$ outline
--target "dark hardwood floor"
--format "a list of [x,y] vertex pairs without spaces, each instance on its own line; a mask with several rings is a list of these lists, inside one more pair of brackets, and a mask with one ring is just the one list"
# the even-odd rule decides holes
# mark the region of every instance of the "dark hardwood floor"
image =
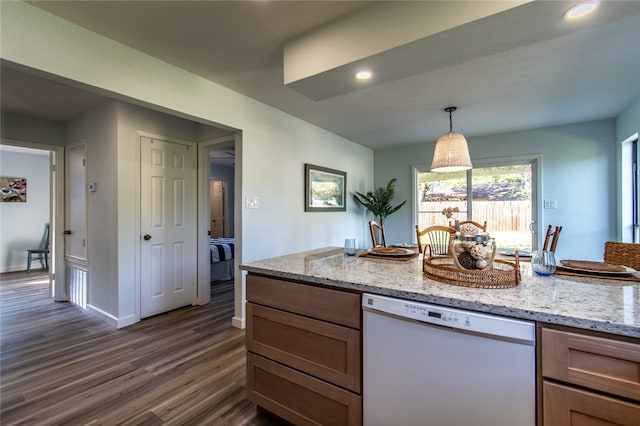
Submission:
[[244,331],[230,327],[233,310],[233,283],[212,286],[212,302],[205,306],[187,307],[144,320],[137,324],[118,330],[69,303],[53,302],[48,296],[46,277],[43,271],[0,274],[0,425],[159,425],[164,424],[187,425],[277,425],[276,420],[266,416],[245,398],[245,356]]

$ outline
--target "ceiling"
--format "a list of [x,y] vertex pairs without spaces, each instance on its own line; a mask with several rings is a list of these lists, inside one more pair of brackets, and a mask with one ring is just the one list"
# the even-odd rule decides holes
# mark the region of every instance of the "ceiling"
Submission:
[[[31,1],[27,2],[110,38],[213,81],[373,149],[433,141],[449,128],[448,116],[442,109],[453,104],[459,108],[453,115],[453,129],[465,134],[472,145],[474,136],[615,117],[640,94],[640,1],[605,1],[584,21],[568,22],[561,15],[575,2],[555,1],[448,1],[405,2],[401,1]],[[105,99],[88,88],[75,88],[2,65],[2,108],[64,122]],[[365,64],[373,69],[374,79],[358,84],[352,78],[354,71]]]

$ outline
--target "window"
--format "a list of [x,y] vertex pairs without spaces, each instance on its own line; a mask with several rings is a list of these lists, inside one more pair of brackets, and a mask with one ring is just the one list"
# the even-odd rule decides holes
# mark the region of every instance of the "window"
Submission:
[[638,136],[637,134],[622,143],[621,170],[621,213],[622,235],[622,241],[640,243],[640,234],[639,213],[640,209],[639,176],[638,164],[640,154],[638,148]]
[[429,172],[426,166],[422,169],[416,168],[416,222],[420,228],[435,225],[453,225],[455,220],[473,220],[480,223],[487,222],[487,229],[500,248],[531,250],[533,246],[532,229],[535,222],[535,180],[537,159],[525,161],[521,160],[513,162],[503,161],[499,164],[495,162],[475,165],[480,166],[468,171],[449,173],[441,173]]
[[639,178],[640,170],[638,169],[638,165],[640,154],[638,150],[638,138],[636,137],[632,144],[632,171],[633,175],[632,180],[633,184],[632,193],[632,201],[633,233],[633,243],[640,243],[640,229],[639,214],[640,206],[639,183]]

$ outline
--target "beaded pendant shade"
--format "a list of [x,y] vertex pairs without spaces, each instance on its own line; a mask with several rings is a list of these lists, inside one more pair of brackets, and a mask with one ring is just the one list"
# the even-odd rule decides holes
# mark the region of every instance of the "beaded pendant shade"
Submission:
[[451,114],[458,108],[454,107],[449,107],[444,110],[449,113],[450,128],[448,132],[444,134],[437,140],[431,167],[431,171],[436,172],[453,172],[471,169],[472,165],[468,149],[467,140],[462,134],[452,131],[452,121]]

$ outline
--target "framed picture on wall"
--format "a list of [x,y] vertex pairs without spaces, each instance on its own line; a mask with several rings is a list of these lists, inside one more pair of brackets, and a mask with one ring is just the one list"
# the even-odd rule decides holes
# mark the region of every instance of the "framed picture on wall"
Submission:
[[0,202],[9,203],[9,202],[24,203],[27,201],[27,178],[11,177],[0,177]]
[[309,164],[305,164],[305,212],[324,211],[346,211],[346,172],[336,170]]

